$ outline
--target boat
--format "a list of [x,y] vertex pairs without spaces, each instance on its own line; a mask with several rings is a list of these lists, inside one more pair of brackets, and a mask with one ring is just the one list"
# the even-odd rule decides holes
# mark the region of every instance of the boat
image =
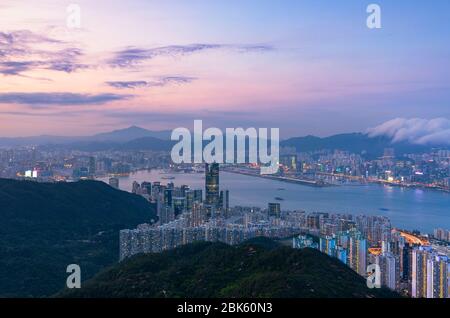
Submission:
[[285,200],[283,198],[279,197],[275,197],[275,200],[281,201]]

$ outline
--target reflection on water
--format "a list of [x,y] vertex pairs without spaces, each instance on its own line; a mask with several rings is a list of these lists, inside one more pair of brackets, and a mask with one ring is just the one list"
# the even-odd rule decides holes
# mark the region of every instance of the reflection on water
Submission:
[[414,192],[414,196],[415,202],[423,202],[424,200],[424,191],[421,189],[415,189]]
[[393,187],[388,185],[385,185],[383,186],[386,198],[389,198],[390,199],[394,197],[394,193],[395,191]]
[[[273,202],[275,197],[281,196],[284,201],[279,201],[283,209],[302,209],[310,212],[314,211],[384,215],[390,217],[394,226],[430,232],[436,227],[443,227],[450,228],[450,194],[441,192],[416,189],[405,189],[397,187],[374,185],[352,186],[340,186],[319,188],[287,183],[278,181],[230,173],[220,172],[220,189],[230,189],[230,205],[239,205],[266,207],[269,202]],[[177,186],[185,184],[192,188],[204,189],[204,177],[202,173],[182,174],[162,174],[157,170],[151,171],[139,171],[129,176],[120,178],[120,189],[127,191],[131,191],[133,181],[141,182],[146,181],[159,181],[163,183],[172,182]],[[171,180],[163,180],[162,177],[170,177],[176,177]],[[102,178],[100,179],[107,182],[109,178]]]

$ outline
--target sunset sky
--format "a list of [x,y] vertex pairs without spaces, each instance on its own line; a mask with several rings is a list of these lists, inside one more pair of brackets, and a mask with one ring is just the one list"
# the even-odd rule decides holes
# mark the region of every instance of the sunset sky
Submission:
[[[48,134],[67,135],[84,135],[136,125],[154,130],[171,129],[180,126],[191,127],[194,119],[202,119],[205,126],[228,127],[279,127],[282,137],[312,134],[322,136],[343,132],[364,131],[368,128],[397,117],[450,118],[450,4],[449,0],[421,1],[376,1],[382,8],[382,29],[368,29],[366,7],[372,1],[226,0],[130,0],[126,1],[58,0],[23,1],[0,0],[0,137]],[[67,6],[75,2],[81,7],[81,29],[67,28]]]

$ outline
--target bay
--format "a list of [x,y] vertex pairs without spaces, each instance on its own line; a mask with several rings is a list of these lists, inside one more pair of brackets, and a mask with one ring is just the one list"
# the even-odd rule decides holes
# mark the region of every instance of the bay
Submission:
[[[252,206],[265,208],[269,202],[279,202],[283,210],[304,210],[308,212],[321,212],[375,215],[384,215],[391,219],[393,226],[408,230],[416,229],[431,234],[434,228],[450,228],[450,194],[431,190],[410,189],[372,184],[366,185],[345,185],[319,188],[284,182],[220,171],[220,190],[230,190],[230,205]],[[159,181],[163,183],[173,182],[176,186],[189,185],[191,189],[204,189],[204,175],[200,173],[171,173],[167,174],[160,170],[143,171],[134,172],[128,176],[119,178],[119,188],[125,191],[131,191],[133,181],[141,182],[146,181]],[[108,182],[108,178],[100,178],[99,180]],[[276,201],[275,197],[280,197],[284,201]],[[175,179],[166,179],[172,177]]]

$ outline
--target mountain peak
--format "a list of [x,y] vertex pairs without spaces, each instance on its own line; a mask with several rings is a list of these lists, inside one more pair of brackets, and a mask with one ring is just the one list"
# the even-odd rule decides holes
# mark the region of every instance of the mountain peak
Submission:
[[121,130],[128,130],[128,131],[132,130],[147,131],[147,130],[141,127],[134,125],[131,126],[127,128]]
[[95,135],[90,138],[96,141],[105,141],[126,142],[145,137],[152,137],[162,139],[166,139],[169,134],[165,132],[153,131],[134,125],[129,127]]
[[132,132],[149,132],[149,131],[141,127],[134,125],[128,127],[114,130],[110,132],[96,134],[99,135],[115,133]]

